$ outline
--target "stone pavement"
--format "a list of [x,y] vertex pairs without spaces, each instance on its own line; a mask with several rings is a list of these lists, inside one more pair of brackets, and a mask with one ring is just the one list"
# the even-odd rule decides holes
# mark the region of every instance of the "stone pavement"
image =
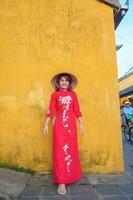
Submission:
[[133,176],[130,174],[112,174],[108,175],[102,174],[84,174],[83,178],[79,181],[72,184],[67,185],[67,191],[66,195],[62,196],[57,194],[56,189],[57,189],[57,185],[53,183],[52,179],[52,175],[38,175],[40,174],[31,175],[21,172],[17,172],[12,170],[1,168],[0,171],[0,200],[57,200],[62,200],[60,199],[69,200],[133,200]]

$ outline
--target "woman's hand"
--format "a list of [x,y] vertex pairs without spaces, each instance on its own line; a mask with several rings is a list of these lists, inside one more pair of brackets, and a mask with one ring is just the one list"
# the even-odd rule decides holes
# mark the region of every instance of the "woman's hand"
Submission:
[[80,124],[80,131],[83,136],[84,133],[84,129],[83,124]]
[[44,135],[47,134],[48,134],[48,124],[50,120],[50,117],[47,117],[46,120],[44,127]]
[[82,117],[78,117],[79,127],[80,125],[80,131],[83,136],[84,133],[84,129],[82,119]]
[[48,134],[48,126],[49,125],[45,124],[44,129],[44,135]]

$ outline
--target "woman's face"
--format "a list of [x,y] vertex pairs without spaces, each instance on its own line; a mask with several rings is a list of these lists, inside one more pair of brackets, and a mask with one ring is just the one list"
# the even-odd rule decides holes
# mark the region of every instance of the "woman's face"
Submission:
[[69,81],[66,79],[67,78],[62,76],[59,82],[59,86],[63,89],[67,89],[69,85]]

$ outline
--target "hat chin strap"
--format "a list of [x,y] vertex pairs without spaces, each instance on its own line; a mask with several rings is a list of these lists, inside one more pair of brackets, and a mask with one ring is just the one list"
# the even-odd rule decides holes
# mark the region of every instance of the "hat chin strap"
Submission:
[[72,82],[68,87],[68,89],[72,89]]

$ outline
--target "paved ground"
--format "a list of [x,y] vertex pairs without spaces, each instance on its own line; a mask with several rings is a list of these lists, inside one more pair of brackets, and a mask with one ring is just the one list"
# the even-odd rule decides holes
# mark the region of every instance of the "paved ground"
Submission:
[[124,174],[112,174],[108,175],[102,174],[84,174],[83,179],[79,181],[74,184],[67,185],[67,194],[64,196],[58,195],[56,191],[57,185],[53,183],[51,175],[41,175],[37,174],[33,176],[29,175],[25,173],[16,172],[12,170],[4,169],[0,169],[0,200],[58,200],[62,200],[60,199],[69,200],[133,200],[133,147],[131,144],[124,141],[123,143],[124,147],[124,153],[126,173]]
[[74,183],[76,184],[71,184],[67,185],[67,194],[63,197],[59,195],[56,193],[57,185],[51,185],[51,178],[50,176],[47,180],[47,187],[45,184],[46,178],[44,181],[43,177],[39,176],[35,176],[31,178],[27,186],[21,194],[18,199],[21,200],[52,200],[58,200],[62,199],[67,200],[129,200],[133,199],[133,177],[128,175],[121,174],[113,175],[107,175],[89,174],[85,174],[83,179],[81,181]]
[[[53,184],[52,177],[47,175],[39,175],[37,174],[33,176],[28,175],[24,173],[16,172],[11,171],[13,170],[1,169],[0,172],[0,181],[1,179],[0,188],[0,192],[1,200],[58,200],[62,199],[67,200],[133,200],[133,176],[124,174],[114,174],[110,175],[100,174],[84,174],[83,179],[76,183],[67,185],[67,195],[63,196],[58,195],[56,191],[58,185]],[[3,181],[1,180],[3,176]]]

